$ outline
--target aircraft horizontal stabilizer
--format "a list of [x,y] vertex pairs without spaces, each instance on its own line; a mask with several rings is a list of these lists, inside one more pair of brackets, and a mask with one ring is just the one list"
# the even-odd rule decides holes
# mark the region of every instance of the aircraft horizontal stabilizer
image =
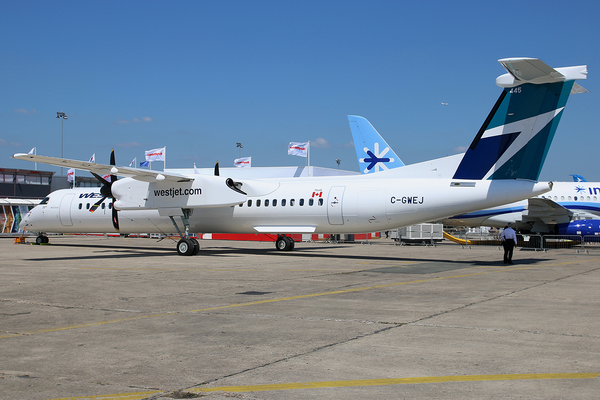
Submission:
[[524,83],[541,84],[561,82],[568,80],[587,79],[587,66],[579,66],[560,68],[555,69],[549,66],[537,58],[506,58],[499,61],[504,68],[509,72],[497,78],[496,82],[498,86],[508,88],[517,86]]

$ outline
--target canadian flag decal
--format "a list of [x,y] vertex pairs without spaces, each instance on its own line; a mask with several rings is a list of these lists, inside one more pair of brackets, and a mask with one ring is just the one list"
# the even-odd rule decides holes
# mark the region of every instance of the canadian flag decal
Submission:
[[322,190],[316,190],[314,191],[313,191],[312,195],[313,199],[314,197],[318,197],[321,198],[322,196]]

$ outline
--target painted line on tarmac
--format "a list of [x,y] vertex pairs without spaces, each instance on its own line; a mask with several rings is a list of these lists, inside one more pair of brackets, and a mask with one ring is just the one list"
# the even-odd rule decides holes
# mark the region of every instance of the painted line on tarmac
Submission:
[[546,374],[510,374],[488,375],[470,375],[402,378],[378,379],[349,380],[335,381],[307,382],[272,384],[237,386],[225,386],[210,388],[197,388],[185,389],[189,392],[200,393],[213,392],[217,391],[222,392],[246,392],[269,391],[290,390],[307,389],[374,386],[384,386],[406,384],[441,383],[456,382],[471,382],[494,381],[519,380],[539,380],[562,379],[591,379],[599,377],[600,373],[548,373]]
[[[306,382],[233,386],[222,386],[210,388],[191,388],[182,390],[182,392],[198,393],[217,392],[251,392],[330,388],[353,387],[384,386],[407,384],[417,384],[463,382],[507,381],[516,380],[538,380],[593,379],[599,377],[600,373],[547,373],[545,374],[511,374],[442,376],[401,378],[375,379]],[[156,394],[167,393],[163,391],[148,391],[142,392],[60,398],[50,400],[140,400]]]
[[91,396],[69,397],[62,398],[52,399],[50,400],[139,400],[146,399],[150,396],[162,393],[165,393],[165,391],[146,391],[144,392],[126,393],[118,394],[114,394]]
[[[155,314],[88,323],[59,327],[41,329],[22,332],[8,332],[0,333],[0,339],[60,331],[132,321],[180,314],[195,313],[256,305],[303,299],[341,294],[393,287],[403,285],[422,283],[461,278],[481,275],[500,272],[506,272],[529,269],[572,264],[582,262],[579,260],[566,262],[543,265],[516,267],[499,267],[495,270],[489,270],[464,274],[415,280],[347,289],[316,293],[262,300],[250,302],[231,304],[200,309],[183,311],[177,311]],[[596,259],[586,260],[587,262],[600,260],[600,258]]]

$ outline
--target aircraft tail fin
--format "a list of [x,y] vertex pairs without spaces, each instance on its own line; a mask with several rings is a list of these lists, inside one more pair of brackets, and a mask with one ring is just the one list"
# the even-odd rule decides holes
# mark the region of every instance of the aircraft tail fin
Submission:
[[578,79],[587,79],[587,66],[566,67],[554,69],[536,58],[510,58],[498,60],[508,73],[497,78],[496,83],[504,89],[498,100],[462,159],[454,175],[453,179],[518,179],[537,180],[541,170],[564,108],[570,94],[586,91],[574,82]]
[[361,174],[366,174],[403,166],[405,165],[372,125],[368,120],[362,117],[349,114],[348,118],[352,134]]

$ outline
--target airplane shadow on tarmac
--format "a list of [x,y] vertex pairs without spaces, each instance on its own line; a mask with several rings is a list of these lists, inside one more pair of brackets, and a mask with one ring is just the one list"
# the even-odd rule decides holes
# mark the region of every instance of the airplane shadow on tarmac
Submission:
[[[515,259],[513,265],[505,265],[501,259],[503,253],[497,252],[498,260],[464,260],[418,257],[407,257],[385,256],[370,254],[353,254],[349,255],[326,253],[325,251],[332,249],[340,249],[340,245],[316,245],[304,244],[289,252],[284,252],[271,248],[252,249],[240,247],[213,247],[202,242],[198,255],[184,258],[194,262],[202,262],[202,258],[211,257],[242,257],[246,255],[267,255],[277,257],[292,257],[324,259],[346,259],[355,263],[378,263],[374,265],[361,265],[361,271],[377,273],[389,273],[422,274],[439,272],[449,270],[476,267],[507,267],[530,266],[549,259],[525,258]],[[27,261],[54,261],[108,259],[158,257],[184,257],[177,254],[174,241],[173,247],[160,247],[138,246],[118,244],[64,243],[53,243],[52,247],[78,248],[88,250],[87,254],[62,255],[58,257],[28,258]],[[92,250],[92,255],[88,252]]]

